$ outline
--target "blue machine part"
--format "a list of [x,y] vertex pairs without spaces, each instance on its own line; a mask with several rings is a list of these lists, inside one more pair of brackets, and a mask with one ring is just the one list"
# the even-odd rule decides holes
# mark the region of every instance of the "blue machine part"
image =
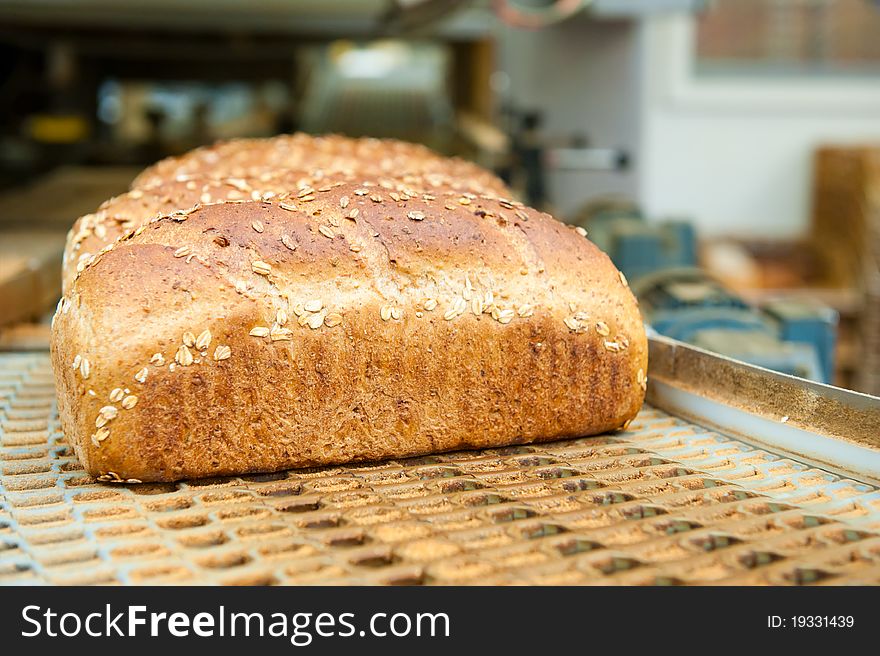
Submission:
[[647,222],[636,206],[624,200],[611,198],[598,200],[586,206],[573,221],[588,231],[591,240],[600,248],[610,255],[618,268],[631,280],[664,269],[697,266],[697,242],[694,227],[688,220],[673,219],[657,222]]
[[663,269],[696,266],[696,236],[693,226],[687,221],[669,221],[657,224],[649,224],[640,222],[618,223],[615,227],[611,241],[611,251],[616,265],[630,278],[635,279]]
[[831,309],[791,301],[770,303],[764,312],[752,307],[697,268],[697,241],[692,223],[682,220],[647,222],[637,207],[624,199],[598,199],[585,207],[574,221],[587,230],[592,241],[610,255],[615,264],[627,277],[639,300],[645,318],[657,332],[744,361],[778,371],[828,383],[833,380],[835,343],[838,317]]
[[779,300],[767,304],[764,309],[778,323],[780,339],[786,342],[808,344],[814,348],[822,371],[822,382],[831,382],[834,378],[836,337],[839,314],[831,308],[807,303],[784,300]]
[[750,306],[698,269],[670,269],[645,276],[632,282],[632,288],[638,297],[645,318],[657,332],[737,359],[778,371],[826,383],[833,379],[833,354],[836,337],[837,315],[831,310],[790,301],[771,304],[770,311],[764,312]]

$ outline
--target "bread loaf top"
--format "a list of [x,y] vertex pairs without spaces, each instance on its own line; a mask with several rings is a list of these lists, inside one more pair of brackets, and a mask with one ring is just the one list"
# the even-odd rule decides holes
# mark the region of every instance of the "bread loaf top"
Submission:
[[298,133],[265,139],[240,139],[221,142],[193,150],[183,155],[167,158],[146,169],[132,182],[132,188],[142,188],[170,181],[180,176],[201,175],[216,177],[239,177],[252,178],[268,171],[287,170],[313,171],[320,168],[330,173],[345,173],[365,179],[374,179],[382,177],[402,178],[430,174],[440,174],[459,181],[464,185],[473,183],[477,187],[469,190],[478,193],[483,189],[489,189],[502,195],[509,191],[497,177],[475,164],[456,158],[443,157],[422,145],[388,139],[350,138],[337,135],[315,136]]
[[[606,256],[585,238],[585,233],[519,203],[494,196],[442,190],[400,192],[372,182],[338,182],[278,195],[264,201],[221,201],[152,219],[114,245],[108,246],[86,266],[72,292],[78,295],[112,280],[141,273],[129,260],[137,255],[148,269],[169,270],[161,279],[169,279],[183,266],[197,262],[214,277],[227,278],[240,296],[278,297],[285,285],[331,287],[334,295],[353,292],[357,298],[373,292],[386,302],[414,309],[428,297],[451,303],[459,297],[467,301],[490,292],[493,300],[484,307],[517,311],[521,305],[559,313],[560,320],[575,319],[577,298],[594,294],[593,282],[623,286],[622,278]],[[470,277],[453,280],[446,273],[466,269]],[[259,261],[271,267],[271,273],[254,270]],[[125,261],[124,270],[114,270],[110,262]],[[609,343],[614,341],[614,320],[611,316]],[[589,330],[592,322],[584,318],[582,329]],[[626,304],[635,303],[627,290]]]
[[[352,183],[370,177],[370,163],[359,163],[354,170],[326,169],[250,168],[246,177],[225,177],[202,174],[180,174],[176,178],[135,189],[105,202],[93,213],[79,218],[68,234],[63,260],[62,289],[66,291],[75,276],[95,254],[127,232],[133,230],[159,215],[224,200],[257,200],[310,194],[310,190],[323,189],[332,184],[342,182]],[[377,188],[401,194],[443,190],[481,194],[505,194],[506,190],[494,176],[487,178],[489,185],[485,187],[479,179],[460,177],[440,170],[433,173],[410,173],[378,178]]]

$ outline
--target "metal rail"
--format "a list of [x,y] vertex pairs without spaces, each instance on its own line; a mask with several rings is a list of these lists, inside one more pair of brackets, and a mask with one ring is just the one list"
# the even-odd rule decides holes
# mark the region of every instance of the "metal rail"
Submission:
[[668,412],[716,429],[755,445],[839,473],[874,483],[880,482],[880,398],[798,378],[734,360],[658,335],[651,335],[649,346],[649,382],[648,399],[651,404]]

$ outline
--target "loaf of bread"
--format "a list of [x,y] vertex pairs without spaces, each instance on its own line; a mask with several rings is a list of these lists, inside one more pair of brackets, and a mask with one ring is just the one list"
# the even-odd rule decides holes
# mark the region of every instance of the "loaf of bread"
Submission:
[[409,176],[420,176],[438,174],[459,180],[463,184],[476,185],[470,191],[478,193],[480,188],[492,189],[504,195],[507,191],[497,177],[472,163],[455,158],[442,157],[422,145],[388,139],[355,139],[334,135],[316,137],[299,133],[292,135],[284,135],[270,139],[240,139],[227,141],[196,149],[184,155],[165,159],[143,171],[132,183],[132,188],[141,188],[170,181],[181,176],[204,175],[219,177],[253,178],[267,171],[282,170],[322,170],[330,172],[345,172],[353,175],[374,178],[388,177],[399,179]]
[[[62,291],[67,291],[73,279],[97,253],[126,233],[136,229],[156,216],[185,210],[200,204],[209,204],[223,200],[268,200],[284,193],[296,195],[304,190],[324,188],[336,182],[355,182],[380,175],[380,171],[375,162],[348,161],[342,169],[343,161],[321,169],[276,168],[267,170],[251,165],[241,177],[220,176],[204,171],[193,173],[178,173],[166,182],[151,177],[149,183],[105,202],[93,213],[80,217],[69,232],[63,258]],[[381,187],[410,189],[445,190],[468,193],[505,195],[509,193],[501,181],[484,171],[482,176],[470,176],[452,166],[451,172],[406,173],[402,171],[378,179]]]
[[511,195],[504,183],[492,174],[469,162],[439,156],[423,146],[389,139],[353,139],[336,135],[318,137],[296,134],[266,139],[237,139],[199,148],[179,157],[170,157],[148,168],[135,179],[129,192],[106,201],[96,212],[80,217],[68,234],[63,263],[62,290],[66,292],[72,280],[101,249],[158,215],[223,200],[263,200],[293,190],[322,187],[337,181],[379,180],[384,186],[401,184],[409,188],[442,189],[479,194]]
[[337,180],[320,186],[279,190],[262,199],[222,199],[168,215],[141,220],[137,228],[92,256],[70,283],[54,317],[52,349],[61,425],[87,472],[105,481],[163,481],[408,456],[455,449],[501,446],[600,433],[623,426],[637,414],[644,396],[647,344],[636,302],[616,268],[580,231],[498,195],[377,180]]

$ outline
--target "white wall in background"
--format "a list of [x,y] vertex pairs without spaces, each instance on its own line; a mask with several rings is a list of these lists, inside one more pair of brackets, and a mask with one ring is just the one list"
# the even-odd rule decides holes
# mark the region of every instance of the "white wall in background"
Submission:
[[645,20],[641,29],[641,53],[645,87],[642,98],[639,186],[639,199],[650,216],[677,215],[692,217],[703,235],[730,234],[777,237],[795,236],[806,231],[809,224],[812,149],[828,142],[880,141],[880,80],[828,80],[778,81],[753,79],[711,82],[691,78],[691,20],[686,17],[664,17]]
[[[498,59],[497,68],[510,76],[509,95],[519,109],[539,109],[545,113],[544,132],[550,139],[566,137],[575,132],[589,136],[596,147],[620,147],[634,154],[639,145],[640,78],[639,37],[638,23],[631,21],[595,21],[580,16],[542,31],[515,30],[504,26],[497,26]],[[587,200],[608,193],[636,194],[638,187],[636,170],[623,172],[551,172],[548,177],[548,190],[560,215],[564,217],[576,210]]]

